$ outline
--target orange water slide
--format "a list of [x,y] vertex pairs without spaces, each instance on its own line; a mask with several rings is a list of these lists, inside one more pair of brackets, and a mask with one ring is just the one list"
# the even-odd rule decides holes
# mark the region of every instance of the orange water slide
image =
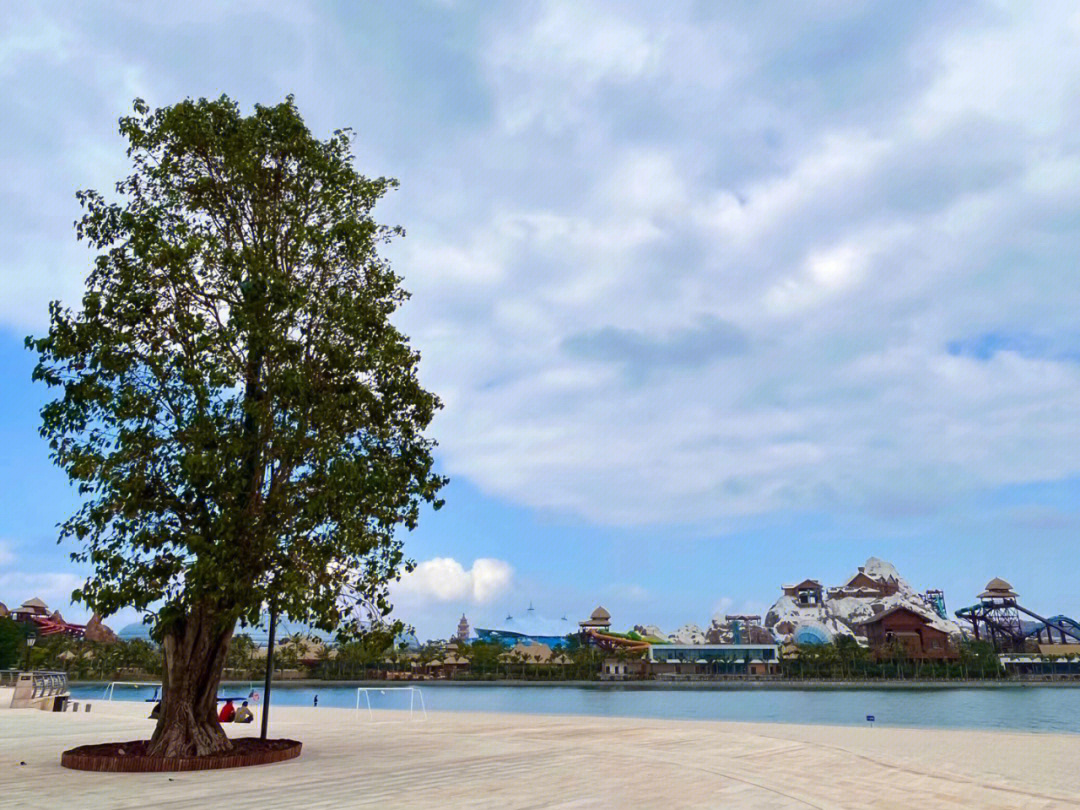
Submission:
[[587,637],[599,646],[609,649],[621,648],[630,652],[644,652],[651,647],[651,643],[643,640],[635,640],[601,633],[595,630],[590,629],[586,631]]

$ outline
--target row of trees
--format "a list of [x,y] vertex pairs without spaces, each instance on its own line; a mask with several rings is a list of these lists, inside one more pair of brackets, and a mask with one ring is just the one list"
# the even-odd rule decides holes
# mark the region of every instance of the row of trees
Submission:
[[[300,635],[286,636],[275,645],[275,671],[304,670],[315,677],[330,680],[378,678],[388,671],[411,671],[414,666],[425,668],[446,658],[446,649],[432,643],[412,652],[394,644],[392,634],[373,633],[360,638],[322,646]],[[59,635],[41,638],[29,653],[32,668],[66,672],[72,680],[115,680],[131,677],[161,678],[163,670],[162,649],[156,644],[140,639],[105,643]],[[459,677],[477,679],[536,679],[589,680],[599,672],[604,653],[575,641],[558,653],[556,663],[538,662],[535,658],[495,643],[476,642],[458,645],[456,655],[470,664]],[[266,656],[249,635],[241,634],[231,639],[224,666],[226,677],[243,679],[263,676]],[[0,619],[0,668],[23,666],[26,649],[23,632],[14,622]],[[11,625],[10,644],[4,625]]]
[[981,679],[1002,677],[1004,673],[992,645],[977,641],[961,641],[958,648],[959,658],[949,661],[926,661],[912,660],[903,644],[897,642],[875,655],[857,643],[854,638],[841,636],[832,643],[816,645],[799,645],[796,655],[785,657],[781,662],[781,670],[784,677],[796,679],[838,679],[842,680],[875,679]]
[[[595,648],[580,644],[574,638],[567,646],[554,652],[551,660],[543,661],[520,650],[507,648],[499,643],[478,641],[467,644],[458,644],[454,655],[468,662],[468,666],[455,674],[456,678],[481,680],[504,679],[560,680],[589,680],[599,673],[604,654]],[[412,653],[366,640],[337,645],[335,657],[326,656],[315,669],[314,676],[330,680],[374,678],[386,671],[411,669],[414,664],[422,669],[445,660],[448,653],[440,645],[427,645]]]
[[113,680],[125,672],[137,672],[156,677],[161,676],[162,658],[160,648],[151,642],[140,640],[111,643],[90,641],[61,634],[38,637],[33,647],[26,649],[26,627],[8,619],[0,619],[0,668],[23,668],[28,662],[31,669],[67,672],[72,680]]
[[[163,673],[163,653],[160,645],[140,639],[99,642],[58,634],[39,638],[29,652],[30,666],[34,669],[66,672],[71,680],[116,680],[131,676],[161,678]],[[224,668],[231,677],[250,678],[264,674],[265,658],[249,635],[236,635],[230,642]],[[14,622],[0,618],[0,669],[22,667],[26,662],[25,632]],[[306,641],[296,635],[281,640],[275,649],[275,671],[299,669]]]
[[[991,644],[966,640],[959,644],[959,658],[949,661],[911,661],[900,643],[876,656],[847,636],[828,644],[800,646],[781,660],[781,677],[796,680],[847,680],[992,679],[1006,676]],[[300,670],[323,680],[357,680],[383,677],[387,672],[428,668],[447,659],[447,649],[434,643],[412,651],[395,644],[391,633],[373,633],[360,638],[321,646],[300,635],[285,636],[275,648],[275,671]],[[133,640],[104,643],[60,635],[40,638],[29,654],[32,668],[67,672],[72,680],[115,680],[127,677],[162,677],[162,648],[146,640]],[[568,646],[555,652],[553,661],[540,661],[523,651],[481,641],[458,645],[453,655],[469,663],[455,673],[455,678],[477,680],[512,679],[545,680],[594,680],[608,654],[572,639]],[[263,676],[266,657],[249,635],[241,634],[231,639],[224,667],[227,677],[245,679]],[[24,629],[9,619],[0,619],[0,669],[23,666],[27,652]]]

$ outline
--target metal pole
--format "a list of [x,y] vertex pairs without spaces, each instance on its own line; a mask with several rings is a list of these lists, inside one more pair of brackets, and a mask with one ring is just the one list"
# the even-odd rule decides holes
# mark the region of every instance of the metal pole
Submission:
[[268,715],[271,693],[271,687],[273,668],[273,656],[275,640],[276,622],[276,608],[271,607],[270,618],[264,687],[263,704],[261,719],[261,728],[260,739],[266,739],[268,726]]

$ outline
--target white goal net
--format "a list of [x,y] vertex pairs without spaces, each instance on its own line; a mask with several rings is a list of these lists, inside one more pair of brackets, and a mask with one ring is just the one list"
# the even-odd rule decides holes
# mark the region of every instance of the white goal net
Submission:
[[142,700],[146,702],[152,702],[160,699],[161,682],[114,681],[109,683],[104,689],[103,700],[113,701],[114,694],[117,690],[128,694],[122,699],[131,700]]
[[370,722],[416,721],[427,720],[426,708],[422,691],[417,687],[357,687],[356,708],[358,713],[363,712]]

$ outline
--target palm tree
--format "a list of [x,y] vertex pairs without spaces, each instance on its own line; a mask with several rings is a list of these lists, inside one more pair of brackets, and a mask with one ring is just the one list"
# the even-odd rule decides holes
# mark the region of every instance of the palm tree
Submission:
[[233,637],[230,643],[227,654],[226,667],[246,676],[253,670],[253,663],[256,650],[256,644],[248,634],[242,634]]
[[850,675],[852,665],[857,658],[858,652],[861,648],[855,638],[851,636],[841,635],[834,640],[834,648],[835,658],[840,670],[840,674],[842,678],[847,679]]

